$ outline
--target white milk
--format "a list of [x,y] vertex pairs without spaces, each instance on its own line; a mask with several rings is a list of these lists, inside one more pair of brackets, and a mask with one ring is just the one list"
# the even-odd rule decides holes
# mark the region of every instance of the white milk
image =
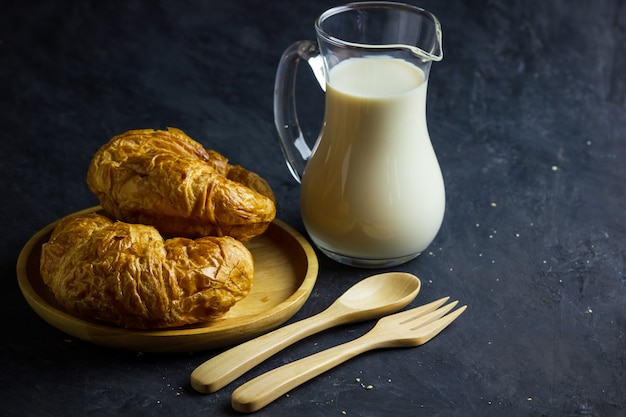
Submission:
[[317,145],[304,173],[301,192],[301,209],[304,223],[311,237],[320,248],[340,255],[364,259],[388,259],[418,255],[432,242],[442,223],[445,204],[445,194],[442,176],[427,130],[425,108],[427,87],[422,70],[405,61],[391,58],[351,58],[331,69],[327,85],[324,125]]

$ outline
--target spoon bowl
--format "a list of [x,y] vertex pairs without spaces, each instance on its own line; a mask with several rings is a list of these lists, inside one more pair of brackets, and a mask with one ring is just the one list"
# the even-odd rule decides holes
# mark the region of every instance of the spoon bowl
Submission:
[[370,276],[360,281],[351,287],[336,300],[333,304],[342,304],[345,308],[349,308],[360,311],[363,314],[382,308],[388,311],[387,309],[392,309],[396,303],[404,303],[408,298],[408,304],[412,301],[419,291],[421,284],[420,280],[413,274],[401,272],[389,272]]
[[326,309],[318,314],[283,327],[239,345],[216,356],[197,367],[191,374],[191,385],[197,391],[203,393],[215,392],[263,361],[288,346],[306,337],[335,326],[378,318],[403,308],[415,299],[421,288],[421,281],[413,274],[402,272],[388,272],[368,277],[352,286]]

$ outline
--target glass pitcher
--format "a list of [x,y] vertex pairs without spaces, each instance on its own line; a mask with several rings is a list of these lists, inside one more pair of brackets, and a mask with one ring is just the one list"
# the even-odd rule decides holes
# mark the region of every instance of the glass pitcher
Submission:
[[[288,166],[295,179],[301,183],[300,206],[303,222],[312,241],[324,254],[341,263],[361,267],[387,267],[401,264],[417,256],[429,246],[441,227],[445,208],[445,192],[443,178],[428,132],[426,120],[426,94],[431,62],[442,60],[441,27],[436,17],[423,9],[405,4],[385,2],[361,2],[333,8],[323,13],[315,22],[317,41],[295,41],[284,53],[277,69],[274,101],[275,122]],[[324,124],[312,149],[301,132],[296,111],[295,86],[297,67],[301,60],[308,62],[325,94]]]

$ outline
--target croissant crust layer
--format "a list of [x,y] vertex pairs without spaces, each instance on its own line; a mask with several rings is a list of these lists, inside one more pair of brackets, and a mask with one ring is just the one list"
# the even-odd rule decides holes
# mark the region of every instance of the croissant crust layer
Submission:
[[102,207],[115,218],[126,222],[153,225],[165,236],[197,237],[210,235],[219,236],[231,236],[242,241],[246,241],[264,232],[276,215],[276,208],[274,195],[268,183],[257,174],[249,171],[238,165],[230,165],[227,158],[215,151],[208,150],[178,129],[170,128],[166,130],[132,130],[115,137],[96,152],[89,167],[87,181],[90,189],[98,198]]
[[252,287],[254,270],[252,256],[244,244],[233,238],[209,236],[196,239],[180,238],[164,239],[154,227],[111,220],[103,215],[93,213],[66,217],[61,220],[42,249],[40,268],[42,278],[60,304],[69,312],[128,328],[147,329],[165,328],[205,322],[222,316],[238,301],[246,296]]

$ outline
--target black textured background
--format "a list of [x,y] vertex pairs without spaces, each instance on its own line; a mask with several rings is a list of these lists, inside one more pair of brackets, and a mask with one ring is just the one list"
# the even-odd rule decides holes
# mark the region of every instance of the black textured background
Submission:
[[[428,101],[429,130],[447,183],[447,209],[443,227],[427,254],[396,269],[420,275],[424,286],[414,305],[449,295],[469,305],[469,311],[437,338],[420,348],[371,352],[331,370],[256,414],[260,416],[626,416],[626,228],[624,210],[626,202],[626,4],[623,0],[575,1],[427,1],[417,3],[439,17],[444,31],[444,61],[432,65]],[[314,38],[314,17],[336,2],[274,1],[25,1],[3,0],[0,4],[0,89],[1,269],[0,416],[206,416],[237,415],[230,408],[230,392],[252,375],[363,334],[373,323],[344,326],[296,344],[214,395],[197,395],[189,386],[190,371],[217,351],[170,355],[144,354],[97,347],[65,335],[45,323],[28,307],[18,288],[14,269],[19,251],[32,234],[59,217],[96,204],[84,181],[91,155],[109,138],[130,129],[173,126],[267,178],[278,196],[280,218],[304,233],[298,211],[298,188],[284,164],[273,125],[272,98],[275,69],[282,51],[294,40]],[[319,312],[348,287],[371,272],[338,265],[320,256],[320,274],[311,298],[293,320]],[[320,92],[302,100],[300,118],[312,135],[321,121]],[[304,90],[315,88],[306,70],[300,78]]]

